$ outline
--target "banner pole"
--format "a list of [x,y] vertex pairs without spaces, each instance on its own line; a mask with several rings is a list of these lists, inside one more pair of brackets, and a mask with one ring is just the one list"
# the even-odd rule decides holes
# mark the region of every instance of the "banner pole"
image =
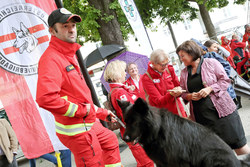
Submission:
[[152,51],[154,50],[150,39],[146,28],[140,14],[140,12],[139,12],[135,2],[134,3],[136,8],[138,12],[139,16],[140,17],[144,28],[148,39],[149,43],[151,47]]

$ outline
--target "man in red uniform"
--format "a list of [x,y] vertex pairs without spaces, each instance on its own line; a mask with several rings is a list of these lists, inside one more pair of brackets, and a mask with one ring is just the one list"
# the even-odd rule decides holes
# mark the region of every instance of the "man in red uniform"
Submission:
[[120,167],[121,164],[118,141],[116,135],[111,131],[103,127],[96,117],[105,120],[108,115],[112,116],[111,111],[99,108],[93,104],[90,91],[85,82],[76,59],[75,53],[80,48],[79,44],[75,43],[77,35],[76,27],[76,23],[81,21],[80,16],[74,15],[64,8],[60,8],[51,13],[48,19],[49,30],[51,34],[51,40],[49,46],[40,59],[38,71],[38,79],[36,100],[39,106],[49,111],[54,115],[55,119],[56,133],[62,143],[71,150],[74,155],[77,167],[102,167],[106,166],[113,167]]

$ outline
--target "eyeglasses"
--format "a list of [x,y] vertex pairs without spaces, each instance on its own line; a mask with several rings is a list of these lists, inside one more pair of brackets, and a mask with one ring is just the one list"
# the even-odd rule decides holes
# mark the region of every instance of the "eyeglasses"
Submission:
[[170,62],[168,62],[164,64],[158,63],[157,64],[159,65],[163,68],[167,66],[169,63]]

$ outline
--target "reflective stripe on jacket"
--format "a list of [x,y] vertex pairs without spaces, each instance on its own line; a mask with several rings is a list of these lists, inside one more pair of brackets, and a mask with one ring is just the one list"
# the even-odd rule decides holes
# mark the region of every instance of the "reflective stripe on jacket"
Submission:
[[[42,56],[39,61],[38,72],[38,78],[36,100],[39,106],[51,112],[54,116],[56,122],[66,126],[67,125],[77,125],[83,123],[84,120],[86,124],[95,122],[96,118],[96,111],[94,107],[90,91],[81,73],[75,54],[80,47],[77,43],[71,43],[65,42],[53,36],[52,36],[49,46]],[[100,115],[107,116],[107,113],[101,112]]]

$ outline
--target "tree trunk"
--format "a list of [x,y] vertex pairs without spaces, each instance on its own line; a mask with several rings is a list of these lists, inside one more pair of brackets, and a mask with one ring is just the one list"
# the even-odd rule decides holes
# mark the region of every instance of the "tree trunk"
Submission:
[[167,23],[169,30],[171,34],[171,35],[175,48],[179,47],[178,46],[175,36],[174,31],[173,31],[171,23],[168,21],[167,22]]
[[205,26],[207,32],[210,39],[214,39],[214,40],[218,41],[216,33],[215,28],[212,22],[208,11],[204,4],[198,4],[200,13]]
[[89,4],[94,6],[95,8],[100,10],[102,15],[108,15],[106,16],[113,15],[114,17],[115,18],[108,22],[104,21],[106,20],[98,19],[97,21],[100,26],[100,28],[98,29],[103,45],[112,44],[118,44],[124,46],[124,43],[122,33],[120,29],[120,25],[117,19],[117,16],[115,11],[110,9],[109,7],[110,3],[112,3],[113,0],[88,0]]

